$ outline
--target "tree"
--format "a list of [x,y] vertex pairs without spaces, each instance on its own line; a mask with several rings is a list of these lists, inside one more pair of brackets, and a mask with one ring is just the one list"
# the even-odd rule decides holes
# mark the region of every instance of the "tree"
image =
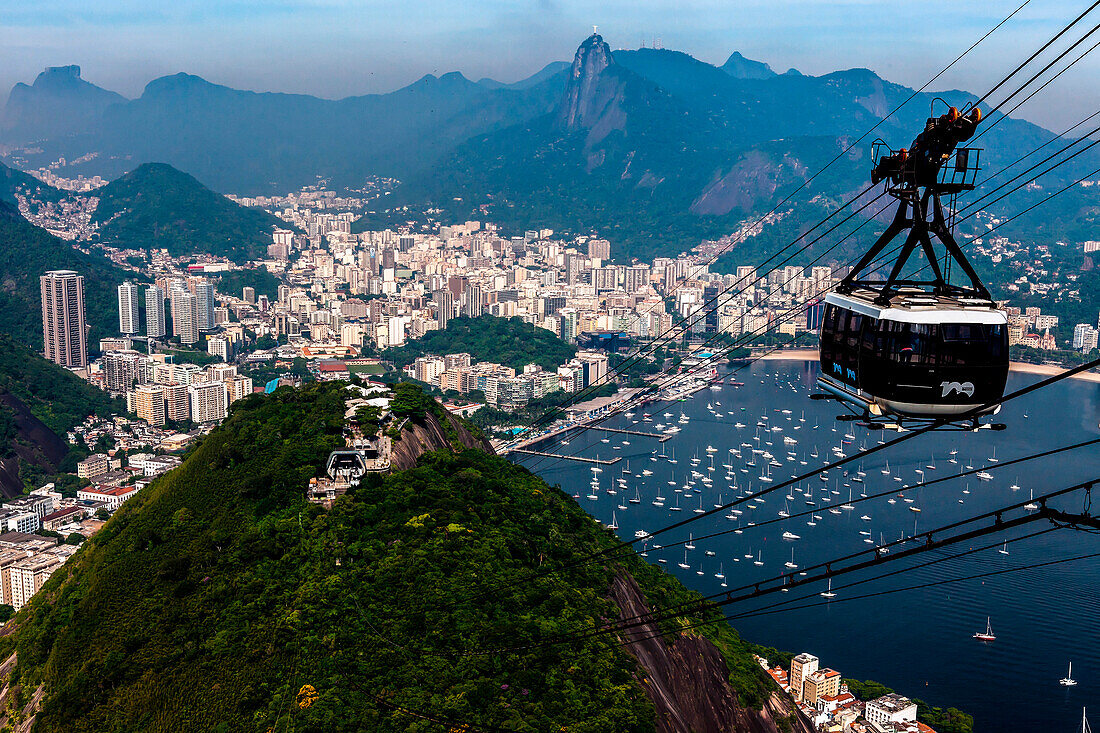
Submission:
[[102,521],[106,521],[110,518],[110,514],[105,508],[101,507],[96,510],[95,515],[96,518]]

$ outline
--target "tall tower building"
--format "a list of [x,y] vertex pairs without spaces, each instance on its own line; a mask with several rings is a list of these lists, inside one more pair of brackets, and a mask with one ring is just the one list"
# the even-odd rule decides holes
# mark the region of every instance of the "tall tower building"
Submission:
[[196,344],[199,340],[198,315],[198,300],[195,295],[185,290],[174,290],[171,296],[171,300],[173,327],[173,334],[179,337],[181,342],[186,345]]
[[433,294],[433,301],[436,306],[436,319],[439,325],[439,330],[445,330],[449,321],[454,317],[454,297],[451,291],[449,289],[437,291]]
[[205,279],[195,282],[193,291],[196,299],[196,324],[199,331],[208,331],[214,328],[215,289],[213,284]]
[[84,277],[71,270],[54,270],[40,277],[43,327],[44,354],[46,358],[64,367],[82,368],[87,366],[87,339],[84,297]]
[[140,323],[138,286],[131,282],[127,281],[118,286],[119,329],[122,334],[129,335],[136,335],[140,330]]
[[154,285],[146,288],[145,292],[146,310],[146,329],[148,338],[161,338],[166,336],[165,303],[165,292],[159,287]]

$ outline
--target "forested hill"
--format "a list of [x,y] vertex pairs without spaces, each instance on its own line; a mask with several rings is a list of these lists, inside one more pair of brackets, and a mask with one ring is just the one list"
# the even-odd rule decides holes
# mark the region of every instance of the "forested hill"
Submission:
[[[648,604],[666,606],[695,598],[678,582],[632,556],[615,567],[575,562],[616,542],[563,493],[519,467],[475,449],[426,453],[412,470],[372,476],[326,511],[303,500],[303,490],[341,438],[345,388],[337,382],[252,396],[235,404],[228,420],[202,441],[181,466],[129,501],[16,617],[17,631],[2,641],[4,655],[19,651],[12,681],[27,700],[40,685],[45,695],[35,731],[174,730],[233,731],[350,731],[467,730],[665,731],[690,729],[777,733],[777,721],[805,729],[729,627],[720,623],[645,643],[647,668],[609,639],[581,639],[564,646],[537,646],[541,639],[585,629]],[[513,583],[518,577],[570,565],[547,581]]]
[[477,318],[459,318],[450,320],[444,330],[430,331],[421,338],[409,340],[405,346],[384,350],[383,357],[402,367],[413,362],[417,357],[430,354],[470,353],[472,362],[486,361],[503,364],[519,371],[527,364],[537,364],[552,371],[576,355],[576,348],[558,338],[553,332],[534,326],[517,317],[506,318],[484,315]]
[[166,164],[146,163],[96,191],[100,200],[95,215],[102,241],[119,247],[141,249],[164,248],[175,256],[203,253],[226,257],[239,261],[264,257],[274,229],[288,225],[264,211],[242,207],[208,188],[193,177]]
[[123,412],[125,407],[106,393],[66,370],[48,361],[5,334],[0,333],[0,491],[9,496],[21,493],[25,484],[37,485],[36,478],[56,472],[70,451],[65,442],[65,433],[92,414],[103,416]]
[[85,306],[86,316],[90,329],[88,337],[89,345],[95,344],[100,338],[118,333],[118,312],[116,286],[131,275],[104,258],[83,253],[25,220],[14,207],[0,200],[0,333],[12,334],[19,342],[38,350],[42,347],[42,329],[39,276],[50,270],[71,268],[84,276]]

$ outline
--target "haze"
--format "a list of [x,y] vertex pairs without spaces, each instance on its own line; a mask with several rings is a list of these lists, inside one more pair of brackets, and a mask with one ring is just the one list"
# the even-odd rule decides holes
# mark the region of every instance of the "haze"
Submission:
[[[0,90],[20,81],[29,83],[45,65],[79,64],[85,79],[133,98],[151,78],[183,70],[236,88],[305,93],[331,98],[396,89],[426,74],[458,70],[473,80],[487,76],[506,82],[526,77],[551,61],[568,60],[595,23],[614,49],[656,43],[720,65],[735,49],[782,72],[792,66],[809,75],[850,67],[869,67],[891,81],[918,87],[1019,4],[1020,0],[975,3],[788,0],[784,2],[711,0],[604,2],[585,0],[486,0],[476,4],[422,0],[396,2],[337,0],[240,0],[215,3],[187,0],[155,6],[140,0],[105,0],[92,4],[76,0],[0,1]],[[936,89],[962,88],[981,93],[1023,59],[1021,49],[1037,47],[1086,4],[1060,1],[1028,4],[1019,15],[935,85]],[[1069,125],[1090,112],[1100,61],[1087,58],[1019,114],[1055,130]]]

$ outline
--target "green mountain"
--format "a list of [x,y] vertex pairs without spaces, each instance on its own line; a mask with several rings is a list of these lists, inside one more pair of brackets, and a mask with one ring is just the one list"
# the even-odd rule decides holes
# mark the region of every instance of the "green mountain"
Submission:
[[264,257],[274,229],[287,225],[262,210],[245,208],[210,190],[193,177],[166,164],[148,162],[95,191],[100,200],[95,212],[101,241],[118,247],[140,249],[166,249],[174,256],[202,253],[244,260]]
[[117,285],[132,276],[105,258],[85,253],[27,222],[11,205],[0,201],[0,332],[10,334],[19,342],[38,350],[42,348],[42,325],[39,277],[49,270],[70,269],[84,275],[85,311],[89,327],[88,342],[91,347],[101,338],[118,333]]
[[[438,207],[458,221],[478,215],[520,230],[548,227],[576,235],[595,231],[611,240],[616,260],[675,254],[736,230],[747,217],[768,211],[832,159],[855,138],[913,95],[913,90],[888,82],[867,69],[852,69],[814,77],[797,74],[770,75],[735,58],[732,68],[718,68],[676,51],[651,49],[611,52],[600,36],[591,36],[578,49],[564,93],[555,111],[526,123],[470,139],[433,172],[410,179],[387,203],[417,208]],[[810,223],[868,184],[870,139],[881,137],[897,147],[907,146],[922,128],[937,96],[961,107],[977,98],[962,91],[918,94],[809,186],[799,200],[813,202],[796,213]],[[1054,135],[1034,125],[994,113],[986,123],[989,134],[982,138],[984,171],[995,171]],[[1073,230],[1073,212],[1088,204],[1088,191],[1079,188],[1067,193],[1056,226],[1044,225],[1050,212],[1020,219],[1020,227],[1046,231]],[[1090,153],[1038,181],[1048,191],[1100,165],[1100,156]],[[993,207],[998,213],[1024,206],[1025,192]],[[755,248],[769,244],[767,232]],[[935,101],[937,115],[947,107]]]
[[[18,630],[0,643],[19,657],[11,678],[24,701],[43,693],[35,727],[40,733],[118,730],[303,731],[513,730],[520,731],[777,731],[810,731],[761,671],[730,626],[715,620],[686,633],[669,623],[666,639],[640,639],[656,629],[641,627],[632,646],[610,638],[579,638],[561,647],[538,642],[698,597],[635,555],[606,564],[576,562],[617,542],[564,493],[521,468],[457,441],[454,423],[434,405],[411,417],[398,443],[429,435],[451,435],[420,445],[419,465],[393,474],[370,476],[327,511],[304,501],[303,490],[342,439],[345,387],[330,382],[250,397],[235,404],[228,420],[199,443],[181,466],[127,502],[15,619]],[[548,578],[516,583],[537,571],[561,570]]]
[[19,494],[26,483],[38,485],[36,478],[58,472],[69,453],[64,435],[92,413],[104,417],[125,411],[125,406],[82,379],[36,354],[6,334],[0,334],[0,491],[7,496]]
[[409,340],[405,346],[384,350],[383,357],[401,367],[412,363],[417,357],[429,354],[469,353],[473,362],[486,361],[498,363],[520,370],[527,364],[537,364],[552,371],[576,355],[576,348],[564,342],[551,332],[528,323],[517,317],[500,318],[486,314],[477,318],[459,318],[450,320],[444,330],[429,331],[422,338]]
[[22,171],[0,164],[0,202],[5,202],[13,205],[17,204],[17,195],[28,197],[43,201],[58,201],[66,194]]

